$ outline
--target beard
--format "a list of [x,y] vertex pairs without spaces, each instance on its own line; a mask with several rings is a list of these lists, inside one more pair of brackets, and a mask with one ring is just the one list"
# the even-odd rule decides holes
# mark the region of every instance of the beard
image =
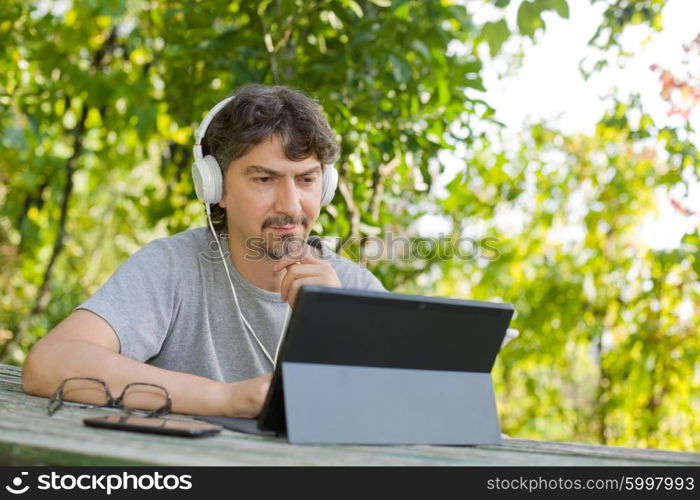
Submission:
[[301,236],[287,234],[279,236],[269,231],[264,239],[264,243],[261,249],[266,257],[272,260],[278,261],[284,257],[288,257],[296,259],[301,257],[305,246],[305,239]]
[[[261,228],[262,232],[262,239],[261,244],[258,249],[268,258],[276,261],[281,259],[286,256],[294,259],[302,257],[305,245],[305,234],[308,229],[309,223],[308,217],[304,214],[294,218],[284,214],[279,214],[266,219],[263,223]],[[301,234],[290,233],[286,234],[276,234],[274,230],[265,231],[266,228],[292,226],[300,226]]]

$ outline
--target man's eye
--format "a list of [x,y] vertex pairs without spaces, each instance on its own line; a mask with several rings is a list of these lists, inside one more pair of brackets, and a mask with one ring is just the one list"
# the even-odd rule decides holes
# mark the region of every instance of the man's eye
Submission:
[[305,183],[309,183],[309,184],[314,182],[315,181],[315,177],[303,177],[302,180]]
[[268,176],[269,177],[259,177],[255,178],[256,182],[263,183],[268,183],[272,178]]

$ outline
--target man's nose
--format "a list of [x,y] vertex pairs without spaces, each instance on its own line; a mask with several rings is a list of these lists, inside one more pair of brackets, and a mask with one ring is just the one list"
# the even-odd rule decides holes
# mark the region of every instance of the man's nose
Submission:
[[279,183],[279,187],[276,194],[276,199],[275,210],[279,213],[283,213],[292,217],[295,217],[303,213],[301,202],[301,193],[293,180],[289,181],[286,180]]

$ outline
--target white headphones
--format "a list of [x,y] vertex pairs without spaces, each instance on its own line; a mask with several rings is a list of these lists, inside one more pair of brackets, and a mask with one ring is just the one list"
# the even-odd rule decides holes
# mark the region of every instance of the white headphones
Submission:
[[[192,173],[196,195],[201,202],[211,204],[220,202],[223,195],[223,186],[222,171],[216,159],[211,155],[204,156],[202,150],[202,141],[211,122],[218,112],[236,96],[230,96],[221,101],[211,109],[195,133],[195,143],[193,147],[194,162],[192,168]],[[333,164],[325,164],[322,173],[322,194],[321,205],[328,205],[334,197],[338,182],[338,173]]]
[[[222,173],[217,161],[212,155],[203,156],[201,143],[209,125],[215,116],[226,104],[236,96],[230,96],[220,102],[211,109],[195,133],[195,143],[193,147],[194,161],[192,168],[192,173],[196,194],[199,200],[205,204],[209,228],[216,242],[240,317],[269,362],[275,367],[281,341],[289,315],[290,310],[288,306],[280,335],[280,339],[276,348],[274,358],[266,349],[243,314],[237,296],[221,246],[219,239],[212,224],[210,204],[220,203],[223,193],[223,184]],[[338,172],[332,164],[327,164],[323,166],[322,179],[322,205],[329,204],[333,198],[338,184]]]

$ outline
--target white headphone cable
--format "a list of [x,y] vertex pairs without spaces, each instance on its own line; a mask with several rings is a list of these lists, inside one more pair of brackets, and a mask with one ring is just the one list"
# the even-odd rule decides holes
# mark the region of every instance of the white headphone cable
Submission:
[[289,317],[289,314],[291,310],[291,306],[287,305],[287,310],[285,314],[285,318],[283,322],[282,327],[280,334],[280,338],[278,342],[273,363],[273,367],[276,368],[277,364],[278,356],[279,352],[283,339]]
[[255,333],[252,327],[245,318],[238,301],[236,292],[226,262],[220,243],[212,224],[210,207],[208,203],[205,202],[208,224],[216,242],[226,273],[239,314],[244,324],[249,330],[255,340],[267,359],[272,364],[273,368],[276,366],[276,361],[279,350],[289,314],[291,308],[287,304],[287,311],[283,322],[282,329],[275,353],[275,358],[273,359]]

